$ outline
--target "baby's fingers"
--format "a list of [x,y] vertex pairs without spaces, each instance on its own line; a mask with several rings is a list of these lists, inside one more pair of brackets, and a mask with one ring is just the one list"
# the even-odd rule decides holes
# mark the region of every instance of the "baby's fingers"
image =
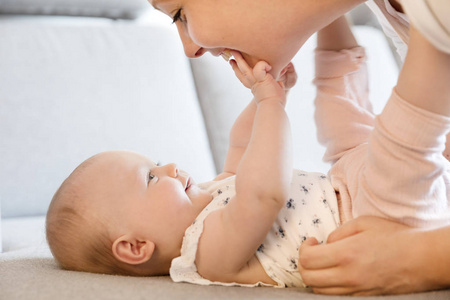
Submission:
[[261,61],[257,63],[253,69],[253,74],[256,80],[257,81],[259,82],[264,80],[267,73],[268,72],[271,70],[271,66],[267,63],[263,61]]
[[253,85],[255,81],[252,68],[250,67],[242,56],[240,52],[232,50],[231,53],[233,55],[239,69],[242,74],[247,80],[251,85]]
[[290,89],[291,88],[296,84],[297,80],[297,74],[295,70],[294,65],[291,63],[288,64],[285,74],[279,79],[285,84],[286,89]]
[[232,58],[229,62],[236,76],[243,85],[248,88],[251,88],[254,82],[253,81],[251,82],[245,77],[239,68],[236,61],[233,59]]

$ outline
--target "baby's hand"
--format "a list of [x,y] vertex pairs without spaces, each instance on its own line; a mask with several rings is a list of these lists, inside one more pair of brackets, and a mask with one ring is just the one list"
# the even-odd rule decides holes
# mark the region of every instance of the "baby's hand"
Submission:
[[279,81],[282,82],[283,82],[285,89],[286,93],[296,84],[297,80],[297,74],[295,70],[294,66],[291,61],[285,68],[282,72],[284,71],[284,74],[280,77]]
[[270,99],[278,101],[284,105],[286,104],[286,97],[284,82],[278,82],[268,73],[272,67],[264,61],[257,62],[253,69],[248,65],[240,53],[236,51],[232,51],[234,58],[230,63],[237,77],[246,87],[251,89],[257,103]]

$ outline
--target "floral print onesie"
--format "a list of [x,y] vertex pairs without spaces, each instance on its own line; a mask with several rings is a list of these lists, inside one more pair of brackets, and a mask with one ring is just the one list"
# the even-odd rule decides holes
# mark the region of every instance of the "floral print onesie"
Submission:
[[[258,249],[256,255],[268,275],[281,287],[305,286],[297,269],[299,247],[304,240],[309,237],[315,237],[321,243],[325,242],[329,234],[337,228],[340,222],[336,194],[327,177],[319,173],[310,173],[294,169],[290,191],[290,195],[265,239]],[[267,285],[262,283],[256,283],[252,285],[235,283],[212,282],[198,274],[195,264],[195,260],[199,239],[203,231],[203,222],[212,211],[225,207],[235,194],[235,175],[224,180],[210,182],[199,185],[213,194],[213,200],[199,215],[190,227],[186,230],[181,249],[181,256],[174,259],[170,270],[170,277],[176,282],[187,282],[205,285],[215,284],[248,286]]]

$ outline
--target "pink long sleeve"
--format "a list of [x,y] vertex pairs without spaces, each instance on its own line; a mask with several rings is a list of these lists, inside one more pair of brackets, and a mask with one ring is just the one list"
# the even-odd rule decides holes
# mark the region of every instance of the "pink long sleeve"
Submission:
[[368,83],[365,51],[361,46],[352,49],[337,51],[316,50],[316,73],[314,82],[317,87],[317,95],[315,101],[315,118],[317,129],[317,136],[320,143],[326,147],[326,152],[324,156],[324,161],[334,163],[347,152],[368,141],[368,136],[373,129],[375,117],[372,112],[372,107],[368,97]]
[[450,224],[450,206],[449,201],[450,189],[449,162],[441,155],[445,145],[445,135],[450,131],[450,118],[428,112],[413,106],[398,96],[394,90],[382,114],[375,118],[371,111],[367,95],[367,75],[364,63],[364,54],[360,48],[337,52],[331,51],[323,51],[316,56],[316,84],[318,89],[316,103],[316,119],[319,141],[326,146],[325,160],[334,163],[329,173],[333,187],[341,196],[341,220],[344,222],[361,215],[372,215],[395,220],[411,226],[420,227],[442,226]]

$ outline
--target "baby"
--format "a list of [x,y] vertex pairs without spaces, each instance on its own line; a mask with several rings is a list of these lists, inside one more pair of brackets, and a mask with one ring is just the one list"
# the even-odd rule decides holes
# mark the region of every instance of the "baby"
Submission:
[[252,285],[301,286],[302,282],[297,269],[299,245],[308,237],[313,236],[322,241],[339,225],[336,195],[325,175],[292,170],[292,153],[290,128],[285,109],[286,100],[285,89],[295,84],[296,72],[292,69],[287,73],[285,83],[276,82],[268,72],[271,66],[262,61],[251,69],[239,53],[234,52],[235,60],[231,61],[239,78],[245,78],[246,84],[251,87],[254,98],[237,119],[230,134],[230,144],[223,173],[210,183],[196,184],[190,175],[173,164],[161,166],[139,154],[123,151],[111,151],[98,154],[86,160],[67,178],[55,194],[47,214],[47,238],[55,259],[65,269],[111,274],[158,275],[170,274],[174,281],[188,281],[202,283],[220,282]]
[[[258,62],[252,70],[240,54],[234,51],[231,64],[239,80],[253,91],[254,98],[237,119],[230,134],[230,143],[223,173],[212,181],[197,185],[189,175],[173,164],[159,166],[147,158],[132,152],[116,151],[100,153],[83,162],[64,182],[55,194],[47,214],[47,238],[54,257],[63,268],[90,272],[144,276],[170,274],[173,280],[200,284],[291,286],[302,286],[303,282],[298,270],[298,248],[307,237],[314,237],[320,242],[325,242],[329,234],[344,220],[351,218],[350,202],[343,202],[342,195],[353,200],[358,191],[365,191],[366,185],[358,186],[359,181],[345,182],[346,172],[355,177],[363,169],[368,143],[376,145],[366,133],[376,129],[366,97],[365,51],[353,43],[342,21],[338,20],[329,28],[340,32],[339,38],[330,49],[325,41],[318,40],[316,83],[318,87],[317,112],[320,139],[327,145],[327,158],[335,163],[331,174],[340,185],[333,186],[325,175],[292,170],[292,154],[290,130],[285,110],[286,90],[295,82],[293,69],[287,72],[283,82],[276,82],[269,72],[271,67],[265,62]],[[437,134],[445,137],[450,123],[446,117],[407,106],[423,128],[432,118]],[[419,181],[402,182],[409,187],[418,186],[424,189],[422,182],[433,182],[439,189],[445,171],[430,172],[434,177]],[[416,163],[421,163],[432,151],[439,164],[441,148],[444,142],[439,139],[440,143],[418,155]],[[343,129],[351,129],[354,124],[364,132],[344,139],[334,134]],[[390,105],[404,105],[403,100],[395,98]],[[343,118],[331,118],[330,113],[342,114]],[[437,193],[438,201],[448,201],[444,197]],[[408,73],[402,73],[401,78],[408,79]],[[388,191],[394,187],[379,187]],[[333,128],[338,120],[341,127]],[[436,214],[438,222],[442,214]],[[419,168],[418,172],[429,172]],[[398,155],[408,155],[400,151]],[[386,175],[383,171],[376,174]]]

